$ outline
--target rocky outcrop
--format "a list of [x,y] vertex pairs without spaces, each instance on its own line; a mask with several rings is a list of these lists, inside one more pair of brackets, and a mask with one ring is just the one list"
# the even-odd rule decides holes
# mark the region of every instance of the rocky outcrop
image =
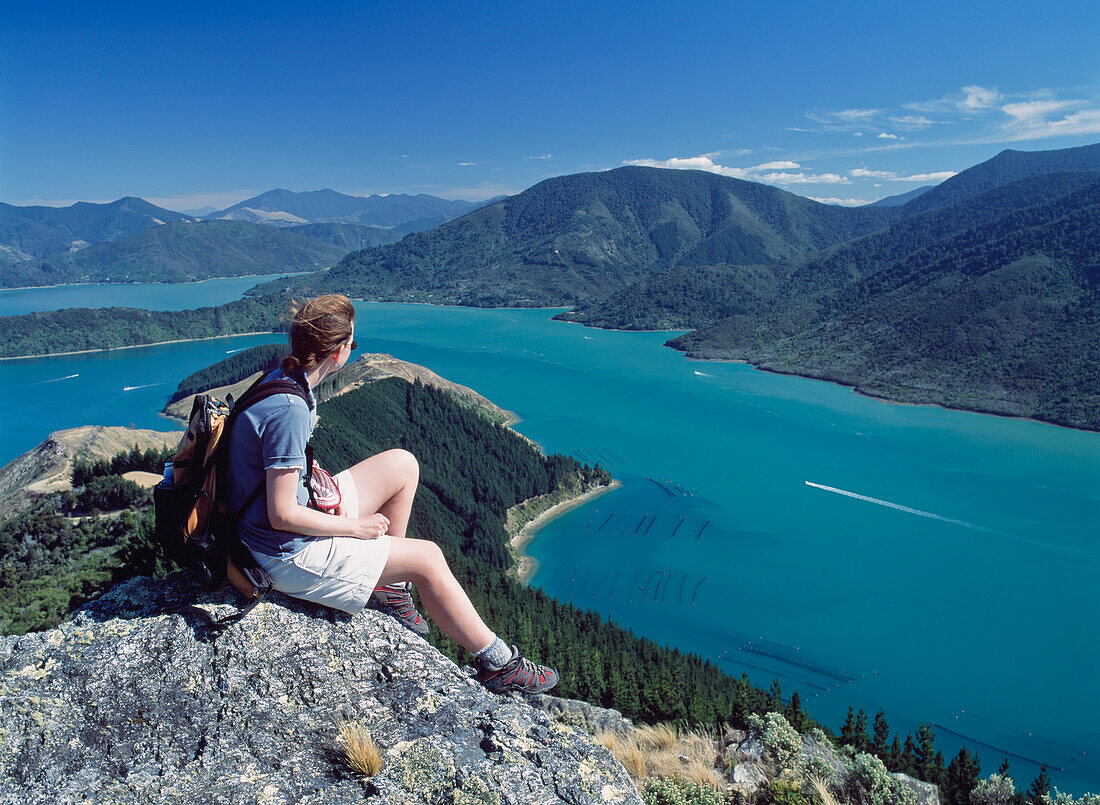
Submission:
[[[240,622],[216,634],[197,615],[170,611],[181,602],[193,601],[217,618],[237,609],[230,593],[202,594],[183,573],[161,582],[139,577],[118,586],[53,630],[4,639],[0,646],[0,803],[41,803],[343,803],[363,801],[398,803],[641,803],[622,765],[583,731],[530,706],[520,695],[493,696],[426,642],[389,617],[370,611],[352,617],[273,594]],[[383,768],[372,779],[363,778],[344,765],[336,735],[344,719],[366,726],[383,752]]]
[[16,458],[0,469],[0,510],[5,518],[31,505],[37,497],[71,489],[72,464],[77,458],[94,459],[109,459],[136,446],[142,451],[152,448],[158,450],[178,444],[182,432],[165,432],[111,426],[85,426],[54,432],[36,448]]

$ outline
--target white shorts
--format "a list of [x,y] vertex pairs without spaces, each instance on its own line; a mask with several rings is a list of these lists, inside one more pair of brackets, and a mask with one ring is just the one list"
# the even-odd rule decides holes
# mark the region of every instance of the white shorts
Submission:
[[[257,561],[272,578],[275,589],[293,597],[317,603],[354,614],[365,608],[388,559],[392,538],[387,534],[374,539],[366,540],[351,537],[317,537],[296,554],[277,558],[256,554]],[[348,517],[359,517],[357,489],[349,471],[345,470],[334,477],[341,491],[341,506]]]

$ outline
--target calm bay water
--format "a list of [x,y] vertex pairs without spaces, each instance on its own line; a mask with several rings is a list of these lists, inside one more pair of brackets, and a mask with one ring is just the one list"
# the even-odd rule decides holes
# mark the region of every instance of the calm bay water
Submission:
[[140,307],[151,310],[180,310],[206,306],[215,306],[239,299],[248,290],[260,283],[276,279],[276,276],[251,276],[207,280],[193,283],[171,284],[162,283],[90,284],[61,286],[45,288],[0,289],[0,316],[6,316],[76,307],[93,308],[111,307]]
[[[640,634],[710,657],[731,674],[745,670],[760,685],[779,677],[786,694],[798,688],[811,714],[837,727],[849,706],[885,710],[892,727],[912,731],[921,720],[934,722],[948,760],[964,737],[981,754],[986,775],[1007,755],[1016,780],[1027,784],[1045,759],[1064,790],[1100,790],[1100,654],[1097,576],[1100,548],[1100,436],[1023,421],[877,402],[830,384],[762,373],[743,365],[692,362],[661,346],[668,334],[606,332],[553,322],[546,311],[486,311],[406,305],[361,304],[357,335],[361,351],[391,353],[470,386],[524,418],[516,428],[548,449],[607,465],[625,486],[549,524],[529,549],[542,565],[532,583],[559,597],[596,610]],[[181,376],[244,346],[279,339],[269,335],[70,357],[0,363],[0,379],[11,392],[0,404],[5,460],[39,442],[50,429],[92,423],[165,427],[156,413]]]

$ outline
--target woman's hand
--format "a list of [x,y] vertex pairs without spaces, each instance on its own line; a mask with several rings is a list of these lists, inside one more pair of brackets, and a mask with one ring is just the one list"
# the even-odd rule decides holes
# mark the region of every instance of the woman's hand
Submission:
[[390,524],[389,519],[380,513],[376,513],[367,517],[351,521],[354,525],[353,531],[352,535],[361,539],[375,539],[388,532]]

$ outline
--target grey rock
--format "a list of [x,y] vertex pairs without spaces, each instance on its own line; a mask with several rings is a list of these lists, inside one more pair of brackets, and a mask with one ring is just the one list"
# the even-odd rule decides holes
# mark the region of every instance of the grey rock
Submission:
[[767,773],[755,762],[748,762],[741,763],[734,767],[732,778],[734,783],[745,793],[751,793],[757,789],[760,785],[765,784],[768,780]]
[[[0,803],[304,803],[323,805],[364,801],[396,803],[641,803],[628,774],[610,753],[581,732],[528,705],[519,694],[491,695],[427,643],[389,617],[369,610],[353,617],[273,594],[240,622],[215,636],[196,615],[169,612],[181,602],[194,602],[218,618],[236,611],[233,593],[202,594],[183,573],[161,582],[139,577],[119,585],[54,630],[0,640]],[[382,771],[368,781],[344,766],[337,739],[341,719],[364,725],[385,754]]]
[[803,766],[811,759],[818,759],[831,769],[833,776],[838,776],[843,773],[845,766],[843,759],[835,752],[831,745],[820,742],[812,736],[804,735],[802,748],[800,754],[799,764]]
[[938,787],[937,785],[916,779],[907,775],[900,773],[893,773],[894,777],[914,791],[917,797],[917,801],[918,805],[940,805],[941,800]]
[[596,707],[584,701],[560,698],[546,694],[540,694],[526,698],[531,706],[546,711],[556,721],[577,727],[593,735],[603,732],[614,732],[625,736],[633,727],[633,721],[624,717],[619,710]]

